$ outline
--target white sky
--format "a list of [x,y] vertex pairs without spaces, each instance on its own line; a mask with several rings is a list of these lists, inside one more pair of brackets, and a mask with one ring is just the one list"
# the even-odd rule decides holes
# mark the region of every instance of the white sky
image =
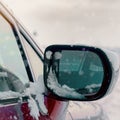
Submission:
[[37,31],[38,33],[37,40],[39,40],[39,43],[44,44],[67,43],[74,44],[87,44],[94,45],[115,46],[120,46],[120,1],[118,0],[18,0],[4,0],[7,5],[13,10],[15,14],[22,22],[31,32]]

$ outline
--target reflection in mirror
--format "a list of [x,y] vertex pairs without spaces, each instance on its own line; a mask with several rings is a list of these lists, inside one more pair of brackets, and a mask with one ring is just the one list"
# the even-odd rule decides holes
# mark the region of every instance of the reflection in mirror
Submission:
[[56,76],[55,72],[50,69],[47,81],[48,81],[47,84],[49,88],[53,90],[53,92],[60,96],[61,97],[71,98],[78,99],[78,98],[81,99],[85,99],[85,96],[81,94],[74,90],[76,89],[72,88],[71,88],[65,84],[63,85],[59,84]]
[[[82,50],[59,50],[59,51],[52,52],[54,51],[47,51],[46,53],[46,57],[47,61],[45,66],[47,70],[47,74],[48,76],[47,81],[49,85],[47,86],[49,87],[55,90],[56,90],[55,86],[56,87],[62,88],[62,96],[63,96],[65,92],[64,91],[65,89],[70,92],[69,93],[69,94],[74,97],[75,96],[71,93],[76,93],[77,96],[81,96],[84,98],[86,98],[82,96],[88,96],[92,94],[96,94],[100,90],[104,77],[104,73],[103,66],[102,62],[100,58],[95,52]],[[59,93],[61,89],[58,89],[57,89],[57,93],[59,91]],[[52,79],[52,80],[50,79],[51,77]]]
[[82,90],[84,94],[87,93],[85,94],[96,92],[94,93],[98,92],[99,89],[101,85],[103,78],[103,67],[100,59],[95,53],[88,51],[62,51],[62,57],[59,62],[59,73],[58,80],[61,85],[65,84],[75,89],[80,91],[82,94]]

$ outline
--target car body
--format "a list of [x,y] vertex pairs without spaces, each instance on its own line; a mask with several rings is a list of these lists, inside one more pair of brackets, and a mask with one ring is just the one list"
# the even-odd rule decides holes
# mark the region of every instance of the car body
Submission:
[[[1,70],[0,73],[0,77],[4,77],[4,79],[1,78],[2,82],[1,87],[0,87],[2,92],[0,92],[0,120],[32,120],[36,119],[43,120],[64,120],[66,116],[67,112],[67,108],[69,104],[68,99],[62,98],[53,97],[54,94],[51,95],[44,85],[43,80],[41,77],[43,70],[43,61],[44,63],[43,53],[36,43],[34,41],[30,35],[26,30],[12,14],[12,13],[7,10],[6,6],[4,6],[0,1],[0,12],[1,28],[0,33],[1,37],[0,50],[1,54],[0,61],[0,66]],[[106,55],[102,55],[102,57],[105,56],[106,60],[102,60],[104,61],[108,61],[108,66],[109,66],[108,68],[104,66],[108,71],[108,69],[110,67],[110,71],[111,75],[107,74],[104,81],[108,81],[104,83],[111,83],[114,76],[110,76],[112,75],[116,75],[118,71],[119,67],[114,66],[114,64],[110,65],[109,62],[111,59],[112,61],[111,57],[107,57]],[[91,99],[87,98],[87,100],[92,100],[97,99],[105,95],[104,94],[104,93],[100,95],[101,91],[95,98],[92,94]],[[105,87],[105,91],[102,87],[101,92],[102,90],[106,93],[109,86]],[[10,85],[6,86],[6,83],[7,79]],[[9,78],[11,78],[13,82],[10,82]],[[97,50],[95,49],[94,48],[93,52]],[[19,78],[22,80],[20,83]],[[9,86],[11,87],[9,91]],[[109,53],[107,52],[105,51],[105,53]],[[78,99],[74,99],[72,100],[76,100]],[[73,99],[68,98],[71,100]],[[40,80],[40,82],[37,81]],[[43,93],[46,92],[46,94]],[[40,101],[37,100],[40,99]],[[89,47],[84,47],[87,48]],[[25,94],[22,93],[24,92]]]

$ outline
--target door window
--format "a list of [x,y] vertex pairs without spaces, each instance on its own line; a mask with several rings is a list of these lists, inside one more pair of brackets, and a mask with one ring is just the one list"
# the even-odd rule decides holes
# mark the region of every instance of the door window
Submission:
[[24,90],[24,85],[29,82],[29,79],[26,68],[28,66],[27,61],[25,58],[25,55],[21,45],[19,39],[13,26],[9,21],[0,14],[0,92],[2,91],[6,91],[10,90],[14,91],[21,92]]

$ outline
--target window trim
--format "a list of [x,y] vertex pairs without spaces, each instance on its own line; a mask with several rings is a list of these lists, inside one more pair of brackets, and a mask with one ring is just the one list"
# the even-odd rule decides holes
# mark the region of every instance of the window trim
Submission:
[[22,28],[24,27],[19,23],[18,22],[18,27],[20,31],[20,32],[22,35],[30,45],[38,56],[41,60],[43,62],[44,62],[43,53],[41,49],[39,47],[34,41],[32,37],[31,38],[30,33],[29,33],[24,29],[26,28]]
[[[41,61],[43,64],[44,60],[43,57],[43,53],[41,49],[39,47],[34,41],[32,37],[30,35],[23,27],[20,23],[18,23],[18,27],[20,32],[21,38],[22,36],[34,51],[38,57]],[[34,72],[32,68],[31,62],[29,60],[28,53],[27,55],[26,48],[24,47],[26,54],[30,69],[32,74],[33,79],[34,80],[30,82],[32,82],[36,80]],[[23,41],[22,39],[23,47],[24,45]]]

